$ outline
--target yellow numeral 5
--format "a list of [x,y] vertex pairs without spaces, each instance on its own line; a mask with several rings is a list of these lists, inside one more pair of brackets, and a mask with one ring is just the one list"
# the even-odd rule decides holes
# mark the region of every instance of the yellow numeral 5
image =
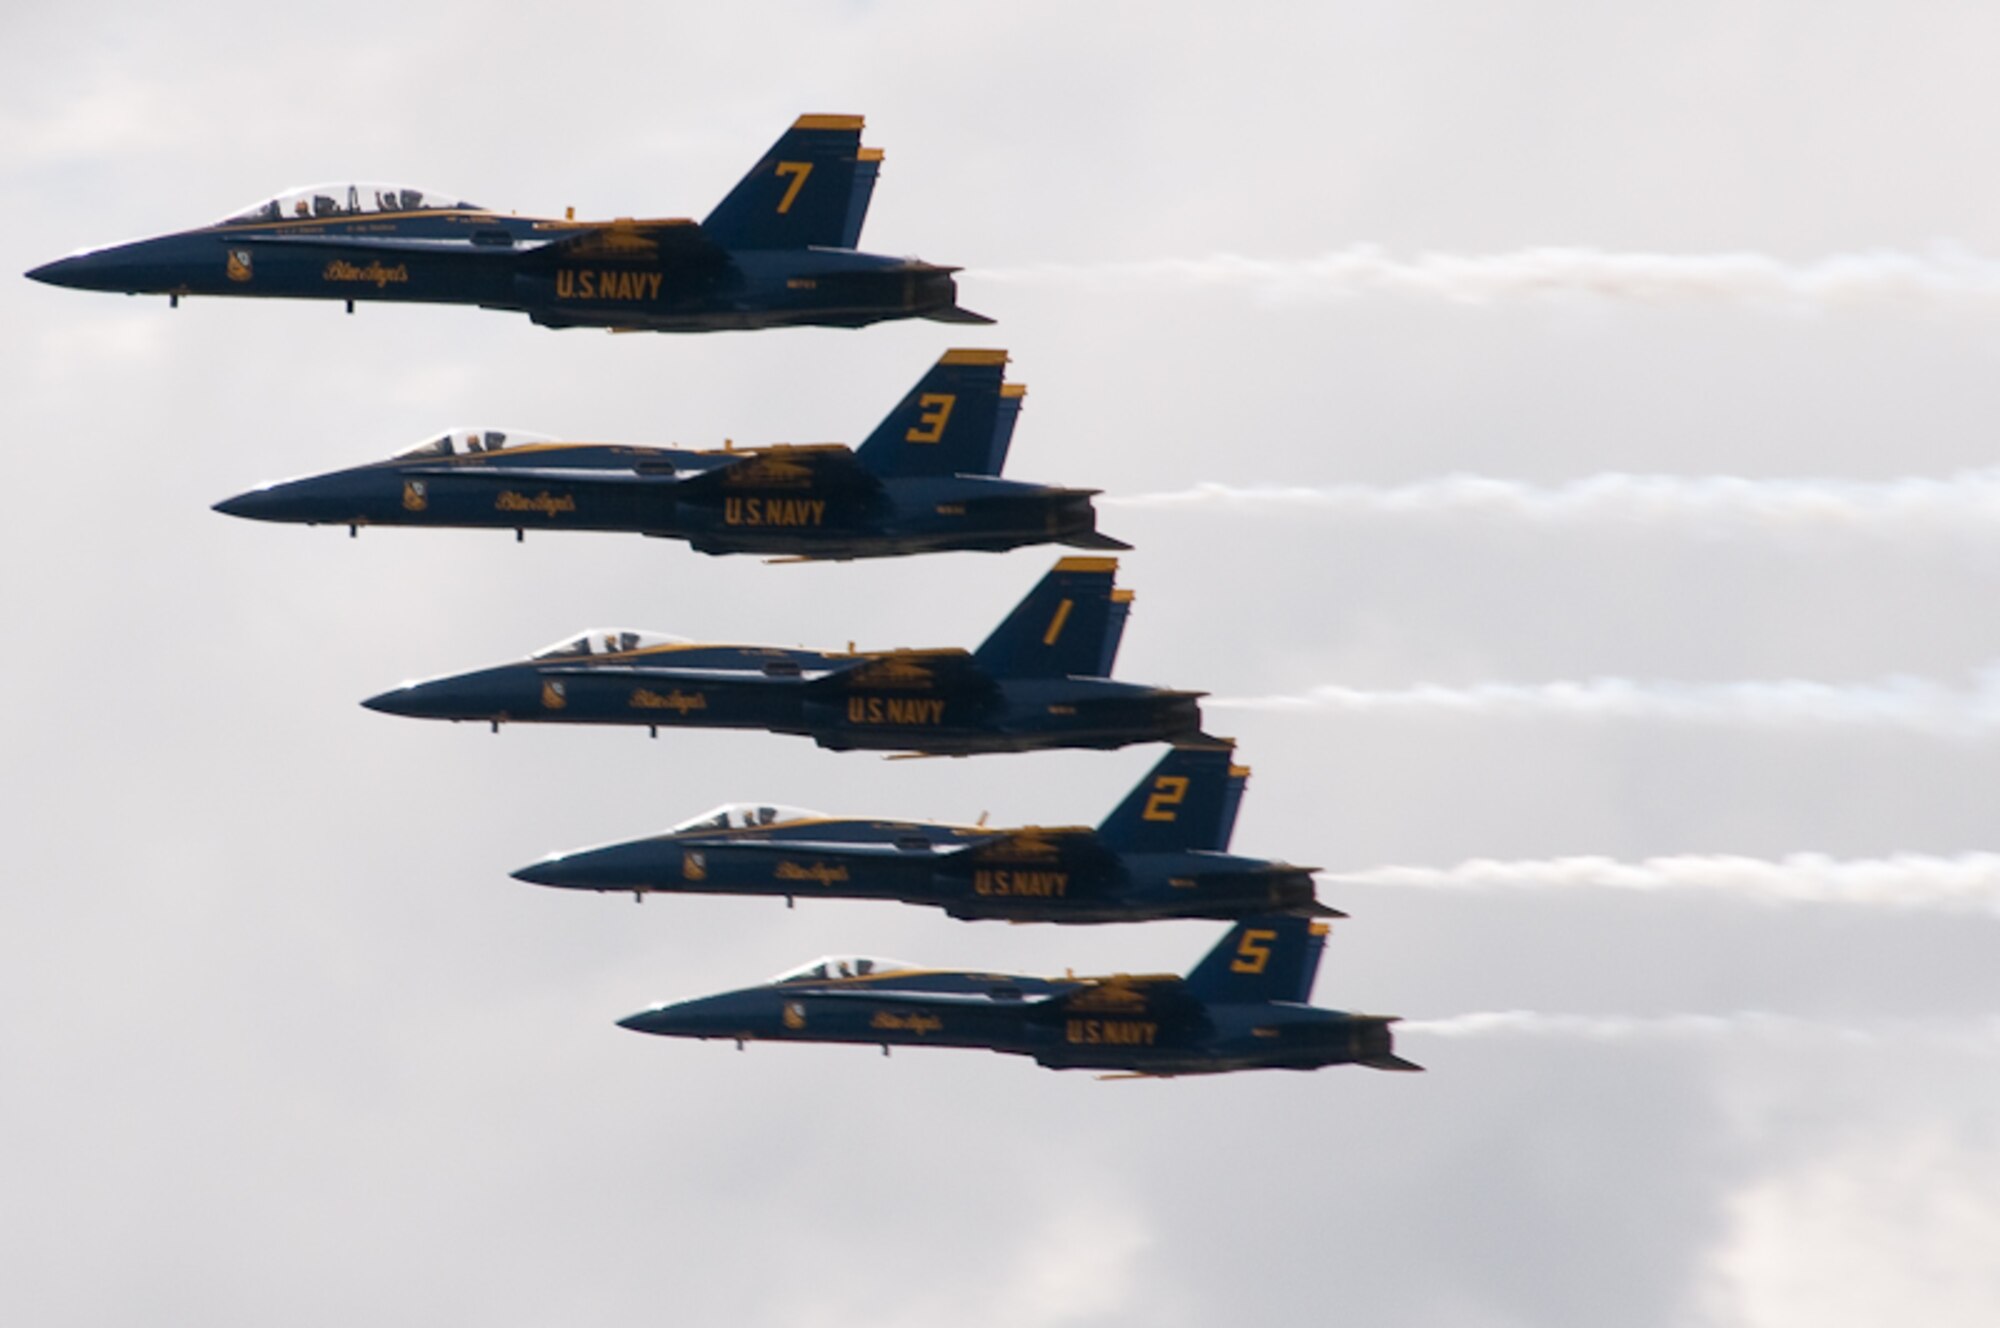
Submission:
[[1230,972],[1258,975],[1266,970],[1270,957],[1270,945],[1275,939],[1275,931],[1264,929],[1245,931],[1239,945],[1236,958],[1230,966]]
[[776,172],[780,177],[791,176],[791,180],[776,209],[779,214],[787,214],[814,165],[809,162],[780,161],[776,167]]
[[1148,800],[1142,814],[1142,820],[1158,822],[1171,822],[1177,820],[1177,808],[1186,797],[1189,787],[1189,778],[1180,776],[1160,776],[1154,783],[1154,792]]
[[939,442],[955,404],[955,394],[923,394],[919,400],[920,417],[917,425],[906,432],[906,443],[932,444]]

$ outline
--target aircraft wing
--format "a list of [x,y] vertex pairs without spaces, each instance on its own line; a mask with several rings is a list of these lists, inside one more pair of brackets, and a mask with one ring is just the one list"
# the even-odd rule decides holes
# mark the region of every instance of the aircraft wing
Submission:
[[397,474],[415,476],[448,476],[458,479],[488,479],[500,484],[513,484],[525,481],[548,483],[579,483],[612,481],[623,484],[638,483],[669,486],[686,483],[701,472],[670,470],[650,462],[647,467],[466,466],[440,464],[397,467]]
[[547,663],[539,665],[538,674],[560,676],[575,675],[625,677],[636,679],[654,679],[670,683],[730,683],[740,685],[762,684],[796,686],[800,684],[799,674],[771,674],[749,669],[698,668],[655,665],[564,663]]
[[965,649],[932,650],[899,650],[870,655],[827,673],[807,684],[811,691],[839,694],[865,690],[874,692],[903,693],[944,691],[959,692],[988,692],[998,686]]
[[1053,1005],[1064,999],[1064,993],[1059,992],[1033,997],[997,997],[987,993],[959,992],[911,992],[887,991],[860,986],[852,988],[808,989],[801,994],[813,997],[840,1000],[865,1000],[881,1003],[918,1006],[953,1005],[964,1007],[1033,1008]]
[[489,241],[466,237],[427,237],[380,235],[315,234],[272,233],[231,236],[229,243],[235,246],[277,247],[347,251],[360,250],[386,254],[427,255],[448,254],[495,258],[511,258],[549,248],[560,243],[558,239],[519,241]]
[[780,445],[743,452],[740,458],[696,473],[684,481],[687,498],[719,500],[734,493],[752,492],[763,494],[775,491],[843,495],[870,494],[881,491],[881,481],[860,464],[851,448],[835,445]]

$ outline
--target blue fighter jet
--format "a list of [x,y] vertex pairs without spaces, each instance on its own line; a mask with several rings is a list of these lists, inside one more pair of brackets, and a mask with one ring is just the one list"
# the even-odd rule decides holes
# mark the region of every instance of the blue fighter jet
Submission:
[[1227,852],[1249,770],[1234,764],[1231,744],[1178,746],[1167,753],[1100,826],[994,828],[881,819],[838,819],[783,806],[744,804],[721,807],[656,837],[553,856],[512,874],[531,883],[598,891],[689,893],[888,900],[941,907],[953,918],[1066,923],[1100,923],[1165,918],[1235,919],[1257,914],[1345,916],[1316,901],[1311,868]]
[[682,638],[628,631],[591,631],[536,653],[524,661],[403,686],[364,701],[365,707],[391,714],[456,721],[561,723],[754,729],[802,735],[831,750],[868,749],[946,755],[1075,747],[1109,749],[1137,742],[1201,739],[1198,693],[1112,681],[1110,675],[1132,596],[1114,588],[1116,559],[1074,556],[1060,561],[975,652],[953,649],[825,652],[794,648],[693,643]]
[[79,253],[31,270],[28,277],[59,286],[134,294],[273,297],[341,300],[351,314],[358,300],[471,305],[522,312],[542,326],[664,331],[704,331],[798,325],[856,327],[899,317],[982,324],[991,320],[958,307],[953,267],[855,250],[883,154],[860,146],[861,116],[803,115],[705,219],[581,221],[523,217],[478,206],[449,194],[382,184],[314,185],[269,198],[211,225]]
[[223,513],[261,520],[349,526],[390,525],[620,531],[685,540],[704,554],[763,553],[802,559],[848,559],[958,549],[997,551],[1049,541],[1098,550],[1130,547],[1096,532],[1092,491],[999,479],[1025,389],[1004,382],[1006,353],[998,350],[951,350],[940,359],[860,446],[813,444],[702,451],[556,441],[505,429],[459,429],[436,436],[385,461],[257,489],[215,504]]
[[1403,1072],[1422,1068],[1394,1054],[1392,1017],[1341,1012],[1309,1005],[1327,923],[1283,915],[1243,919],[1189,974],[1046,978],[923,968],[894,960],[857,956],[824,957],[753,988],[652,1007],[619,1022],[633,1031],[690,1038],[844,1043],[962,1047],[1028,1056],[1046,1068],[1110,1071],[1138,1077],[1167,1077],[1256,1069],[1309,1070],[1342,1063]]

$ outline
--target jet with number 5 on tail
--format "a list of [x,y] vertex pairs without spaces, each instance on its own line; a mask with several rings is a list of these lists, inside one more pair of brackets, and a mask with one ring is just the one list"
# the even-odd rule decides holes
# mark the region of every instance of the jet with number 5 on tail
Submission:
[[862,117],[847,115],[803,115],[705,219],[580,221],[530,218],[492,210],[440,193],[381,184],[315,185],[272,197],[212,225],[71,255],[27,272],[36,281],[81,289],[167,296],[238,296],[340,300],[351,313],[357,301],[472,305],[521,312],[542,326],[664,331],[706,331],[800,325],[855,327],[900,317],[980,324],[991,320],[958,307],[953,267],[856,251],[883,154],[861,146]]
[[1256,1069],[1309,1070],[1342,1063],[1403,1072],[1422,1068],[1394,1054],[1393,1016],[1354,1014],[1309,1005],[1328,924],[1285,914],[1244,919],[1185,977],[1169,974],[1047,978],[921,968],[893,960],[856,956],[824,958],[782,975],[762,986],[652,1007],[619,1022],[633,1031],[705,1039],[813,1042],[972,1048],[1028,1056],[1046,1068],[1099,1070],[1141,1077],[1167,1077]]
[[704,554],[759,553],[806,559],[847,559],[960,549],[998,551],[1049,541],[1102,550],[1130,547],[1096,532],[1093,491],[999,479],[1025,389],[1004,381],[1007,355],[1000,350],[953,350],[944,354],[860,446],[813,444],[705,451],[558,442],[500,430],[456,430],[375,464],[268,486],[215,504],[223,513],[261,520],[349,526],[382,525],[621,531],[686,540]]
[[868,749],[946,755],[1075,747],[1109,749],[1137,742],[1200,739],[1200,694],[1110,680],[1132,595],[1114,588],[1115,558],[1074,557],[1061,560],[975,651],[951,649],[825,652],[794,648],[711,644],[630,631],[591,631],[515,663],[404,686],[362,702],[369,709],[413,717],[490,723],[525,722],[756,729],[807,736],[829,750]]
[[1227,852],[1249,770],[1233,764],[1233,747],[1221,743],[1179,746],[1168,752],[1100,826],[994,828],[879,819],[838,819],[785,807],[742,804],[719,808],[656,837],[558,855],[512,873],[530,883],[598,891],[678,893],[887,900],[940,907],[954,918],[1066,923],[1098,923],[1166,918],[1234,919],[1259,914],[1343,917],[1316,900],[1311,868]]

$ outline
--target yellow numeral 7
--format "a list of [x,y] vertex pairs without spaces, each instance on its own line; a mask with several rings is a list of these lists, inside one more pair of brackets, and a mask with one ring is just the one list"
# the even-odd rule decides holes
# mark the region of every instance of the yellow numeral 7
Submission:
[[776,174],[782,177],[791,176],[791,180],[776,209],[779,214],[787,214],[814,165],[810,162],[779,161],[776,167]]

